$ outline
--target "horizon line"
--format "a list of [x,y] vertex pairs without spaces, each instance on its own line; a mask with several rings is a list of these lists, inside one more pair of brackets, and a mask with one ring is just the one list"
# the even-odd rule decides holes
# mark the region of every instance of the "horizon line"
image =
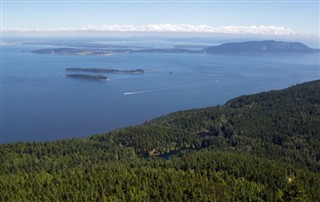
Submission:
[[4,33],[8,33],[12,32],[19,33],[29,33],[62,32],[100,32],[130,32],[134,33],[141,32],[175,33],[173,32],[184,33],[209,33],[232,34],[250,34],[273,35],[301,35],[307,34],[312,35],[316,33],[304,33],[293,30],[293,29],[282,26],[268,25],[255,25],[245,26],[239,25],[217,26],[212,26],[205,24],[192,25],[190,24],[180,24],[162,23],[157,24],[138,25],[126,24],[118,24],[86,25],[78,27],[72,27],[44,28],[10,28],[2,27],[0,31]]

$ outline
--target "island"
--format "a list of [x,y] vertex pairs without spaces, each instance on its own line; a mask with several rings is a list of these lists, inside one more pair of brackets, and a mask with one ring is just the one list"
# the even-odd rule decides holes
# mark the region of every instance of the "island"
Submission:
[[290,53],[309,53],[320,52],[320,49],[315,49],[311,48],[304,44],[299,42],[289,42],[269,40],[265,40],[263,41],[255,41],[237,42],[225,43],[220,45],[203,47],[199,46],[195,48],[189,45],[181,46],[176,46],[175,48],[163,49],[159,48],[155,49],[132,49],[128,48],[124,49],[98,49],[76,48],[61,48],[43,49],[32,51],[33,53],[46,54],[74,55],[93,55],[106,56],[110,55],[114,53],[164,53],[173,54],[177,53],[194,54],[267,54]]
[[90,80],[104,81],[108,80],[108,77],[101,75],[97,75],[81,74],[67,74],[64,76],[71,78],[81,79]]
[[49,49],[43,49],[32,51],[32,53],[43,54],[62,55],[92,55],[105,56],[109,56],[113,54],[114,53],[120,53],[132,51],[129,49],[97,49],[79,48],[51,48]]
[[319,49],[313,49],[309,47],[302,43],[296,42],[287,42],[270,40],[266,40],[264,41],[255,41],[239,42],[225,43],[217,46],[213,46],[205,48],[201,51],[204,53],[211,54],[249,54],[280,53],[306,53],[319,52]]
[[125,70],[121,70],[105,68],[67,68],[64,70],[74,72],[84,72],[101,73],[144,73],[146,72],[142,69]]

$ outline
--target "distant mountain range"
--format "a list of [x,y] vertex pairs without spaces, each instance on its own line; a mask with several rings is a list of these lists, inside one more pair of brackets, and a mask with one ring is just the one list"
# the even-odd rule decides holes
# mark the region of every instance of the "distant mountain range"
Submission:
[[202,49],[187,48],[190,47],[186,45],[173,48],[169,48],[163,49],[160,48],[154,49],[143,48],[138,50],[125,48],[126,49],[100,48],[60,48],[42,49],[33,51],[33,53],[46,54],[76,55],[109,55],[115,53],[124,53],[122,52],[131,53],[143,52],[150,53],[191,53],[198,54],[202,53],[209,54],[261,54],[284,53],[307,53],[320,52],[320,49],[313,49],[302,43],[296,42],[286,42],[280,41],[266,40],[264,41],[258,41],[236,42],[226,43],[219,45],[205,47]]

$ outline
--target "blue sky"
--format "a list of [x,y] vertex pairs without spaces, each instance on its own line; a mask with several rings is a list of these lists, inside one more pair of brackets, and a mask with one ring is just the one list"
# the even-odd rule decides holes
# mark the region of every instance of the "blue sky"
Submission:
[[262,25],[269,26],[284,27],[301,33],[310,34],[319,34],[319,1],[306,1],[294,2],[290,1],[274,2],[249,1],[215,2],[150,2],[101,2],[97,3],[87,2],[58,2],[56,3],[43,1],[41,2],[16,2],[8,0],[2,3],[2,16],[3,28],[49,29],[62,28],[80,28],[84,26],[91,25],[97,26],[104,25],[137,25],[160,24],[168,23],[171,24],[181,24],[198,25],[203,24],[214,27],[231,26],[257,26]]

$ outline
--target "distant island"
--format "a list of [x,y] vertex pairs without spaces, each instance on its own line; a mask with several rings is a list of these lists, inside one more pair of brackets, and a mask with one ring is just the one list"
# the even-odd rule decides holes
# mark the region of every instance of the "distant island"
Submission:
[[[189,45],[181,46],[177,46],[174,48],[169,48],[163,49],[159,48],[155,49],[149,48],[139,50],[127,48],[125,49],[94,49],[68,48],[61,48],[43,49],[32,51],[33,53],[44,54],[74,55],[97,55],[106,56],[111,55],[114,53],[173,53],[205,54],[262,54],[285,53],[307,53],[320,52],[320,49],[313,49],[302,43],[296,42],[288,42],[269,40],[262,41],[257,41],[237,42],[225,43],[220,45],[214,46],[203,46],[202,49],[197,49]],[[200,48],[200,46],[196,47]]]
[[68,71],[77,72],[85,72],[102,73],[144,73],[146,72],[142,69],[125,70],[121,70],[105,68],[67,68],[64,70]]
[[129,52],[132,50],[130,49],[98,49],[80,48],[53,48],[49,49],[43,49],[32,51],[33,53],[42,54],[48,54],[67,55],[90,55],[109,56],[113,54],[113,53],[117,53],[121,52],[121,53],[125,52]]
[[266,41],[255,41],[226,43],[221,45],[208,47],[203,49],[202,52],[212,54],[253,54],[274,53],[304,53],[319,52],[319,49],[313,49],[309,47],[302,43],[296,42],[290,42],[276,41],[268,40]]
[[81,74],[67,74],[64,76],[71,78],[82,79],[91,80],[104,81],[108,80],[108,77],[101,75],[97,75]]

